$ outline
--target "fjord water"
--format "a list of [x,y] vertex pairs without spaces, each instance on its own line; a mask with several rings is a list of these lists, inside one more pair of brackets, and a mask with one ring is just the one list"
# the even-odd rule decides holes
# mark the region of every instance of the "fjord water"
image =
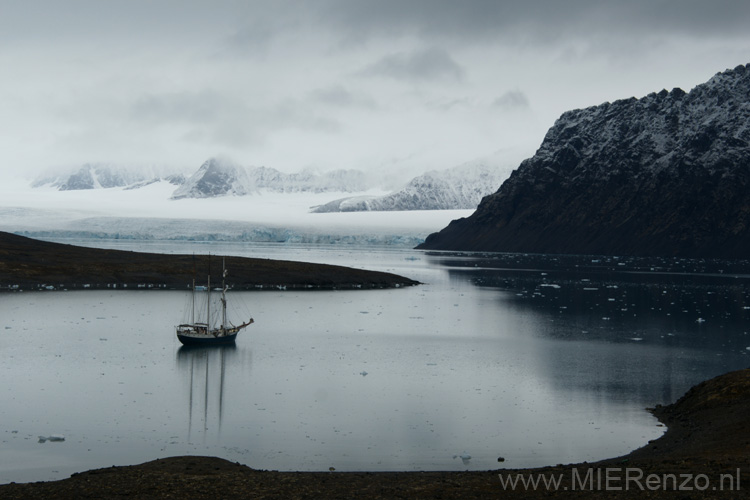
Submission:
[[[256,321],[231,348],[187,349],[175,340],[174,325],[182,320],[188,292],[142,290],[22,292],[0,296],[0,483],[56,479],[86,469],[145,462],[160,457],[188,454],[217,456],[265,470],[480,470],[597,460],[623,454],[659,436],[664,429],[644,408],[673,401],[694,383],[748,364],[748,278],[742,263],[490,254],[423,253],[409,250],[229,244],[75,242],[82,244],[168,252],[206,252],[340,264],[398,273],[425,283],[417,287],[391,290],[297,292],[291,291],[236,292],[230,294],[230,311],[238,322],[250,313]],[[53,435],[65,440],[40,440]]]

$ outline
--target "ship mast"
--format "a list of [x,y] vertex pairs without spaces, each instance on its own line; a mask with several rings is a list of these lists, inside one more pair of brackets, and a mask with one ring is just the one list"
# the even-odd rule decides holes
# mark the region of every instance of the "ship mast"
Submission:
[[195,291],[196,273],[196,269],[195,256],[193,253],[193,263],[194,271],[192,281],[192,293],[191,316],[191,323],[194,327],[195,323]]
[[225,279],[227,272],[225,265],[225,259],[223,256],[222,262],[222,266],[223,270],[222,275],[222,296],[221,300],[222,304],[222,320],[221,329],[222,333],[226,333],[226,288]]
[[207,288],[207,306],[206,333],[209,333],[210,329],[211,321],[210,312],[211,296],[210,298],[211,293],[210,272],[210,254],[209,252],[208,261],[208,265]]
[[195,325],[195,277],[194,275],[192,282],[192,295],[191,314],[191,325]]

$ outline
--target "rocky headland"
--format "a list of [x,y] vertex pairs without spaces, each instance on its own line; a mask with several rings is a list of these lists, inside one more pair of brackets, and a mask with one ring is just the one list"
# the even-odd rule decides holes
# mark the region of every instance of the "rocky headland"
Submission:
[[719,74],[687,93],[678,88],[564,113],[549,130],[535,156],[523,161],[497,192],[484,198],[474,213],[429,236],[418,248],[444,250],[731,258],[746,257],[750,250],[750,66],[742,65]]

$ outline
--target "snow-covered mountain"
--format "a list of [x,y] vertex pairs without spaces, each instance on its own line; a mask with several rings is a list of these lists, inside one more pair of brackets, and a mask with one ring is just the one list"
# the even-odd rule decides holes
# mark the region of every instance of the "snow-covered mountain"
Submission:
[[243,196],[253,191],[249,178],[244,168],[228,160],[220,160],[212,158],[202,164],[200,168],[179,187],[175,191],[172,196],[173,199],[190,198],[208,198],[228,195]]
[[343,198],[313,208],[312,212],[318,213],[337,212],[370,211],[435,210],[458,209],[475,209],[484,196],[494,193],[500,185],[510,174],[511,168],[508,162],[499,162],[495,159],[483,159],[463,164],[457,167],[440,171],[431,171],[414,178],[403,188],[388,195],[376,197],[362,196]]
[[310,169],[295,173],[285,173],[269,167],[245,167],[225,158],[209,158],[190,176],[165,169],[128,167],[98,163],[86,164],[73,171],[44,175],[33,182],[32,187],[51,186],[61,191],[121,188],[129,190],[140,189],[160,181],[166,181],[177,187],[169,197],[174,200],[190,198],[199,199],[233,196],[247,196],[259,193],[351,193],[351,196],[314,206],[312,213],[336,212],[474,209],[485,195],[492,193],[509,174],[516,159],[513,152],[501,151],[491,156],[442,171],[431,171],[412,179],[404,185],[406,179],[382,172],[367,173],[354,169],[317,172]]
[[137,187],[161,180],[166,180],[173,184],[178,185],[185,181],[181,174],[163,171],[155,168],[141,168],[100,163],[87,163],[73,171],[60,172],[52,174],[48,173],[41,176],[32,183],[32,187],[52,186],[61,191],[83,190],[120,187]]
[[172,199],[193,198],[208,198],[220,196],[243,196],[262,190],[279,193],[322,192],[359,192],[368,190],[369,179],[365,173],[355,170],[337,170],[321,173],[306,170],[298,173],[287,174],[269,167],[244,167],[226,159],[210,158],[174,192]]
[[342,169],[319,173],[309,170],[304,170],[298,173],[286,174],[271,168],[264,167],[248,168],[248,174],[257,189],[267,189],[274,192],[285,193],[308,192],[318,193],[329,192],[361,192],[371,189],[375,181],[362,171],[350,169]]
[[[402,213],[366,211],[343,213],[310,213],[310,207],[324,205],[334,196],[374,194],[383,195],[407,182],[406,172],[393,172],[384,168],[372,173],[353,170],[341,170],[319,173],[308,170],[290,174],[266,167],[244,167],[226,159],[214,158],[207,160],[188,178],[148,168],[125,168],[100,164],[85,165],[75,171],[42,177],[31,186],[23,179],[0,183],[0,229],[32,236],[54,238],[213,241],[226,241],[352,245],[382,245],[412,247],[422,242],[428,234],[454,218],[468,215],[470,209],[426,210],[431,207],[465,206],[466,198],[475,197],[472,208],[485,189],[493,190],[508,173],[512,160],[498,162],[498,158],[512,158],[513,153],[502,152],[498,157],[472,162],[447,172],[432,172],[415,179],[391,197],[412,196],[411,208],[422,208]],[[442,198],[441,205],[416,202],[431,198]],[[409,206],[404,200],[391,203],[392,208]]]
[[680,89],[649,94],[641,99],[632,98],[563,113],[549,131],[535,156],[524,161],[496,193],[485,198],[471,217],[452,222],[447,228],[430,236],[421,248],[432,249],[520,252],[746,258],[750,251],[750,64],[720,73],[687,93]]

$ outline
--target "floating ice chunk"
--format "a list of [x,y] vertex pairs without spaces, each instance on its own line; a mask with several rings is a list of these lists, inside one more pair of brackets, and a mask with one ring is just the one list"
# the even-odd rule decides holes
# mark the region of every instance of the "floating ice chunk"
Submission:
[[65,441],[65,437],[61,435],[52,435],[48,436],[39,436],[39,443],[45,443],[46,441],[55,442],[63,442]]
[[368,372],[363,370],[363,371],[360,372],[360,375],[363,376],[363,377],[368,375]]
[[704,319],[699,317],[696,321],[698,323],[703,323],[707,320]]

